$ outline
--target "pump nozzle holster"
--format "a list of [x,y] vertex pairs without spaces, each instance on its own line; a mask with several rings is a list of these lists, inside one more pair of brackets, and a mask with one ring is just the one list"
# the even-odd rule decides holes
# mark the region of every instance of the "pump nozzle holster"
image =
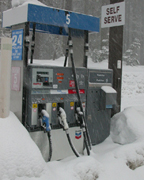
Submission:
[[67,122],[66,115],[66,114],[63,108],[59,107],[59,112],[58,117],[59,115],[60,124],[63,126],[64,130],[68,130],[69,127]]
[[79,122],[81,127],[85,127],[85,124],[83,118],[83,113],[80,109],[80,107],[78,107],[77,106],[76,111],[77,116],[78,124]]

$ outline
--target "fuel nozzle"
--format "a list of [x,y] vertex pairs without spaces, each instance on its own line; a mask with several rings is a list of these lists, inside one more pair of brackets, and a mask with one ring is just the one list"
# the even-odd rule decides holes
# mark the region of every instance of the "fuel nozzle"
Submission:
[[66,114],[63,108],[61,107],[59,107],[58,119],[59,119],[61,125],[63,126],[64,130],[68,130],[69,126],[68,126]]
[[61,107],[59,107],[58,112],[58,118],[61,125],[62,125],[67,137],[69,143],[72,150],[77,157],[79,157],[80,156],[76,149],[75,148],[71,140],[69,133],[69,126],[68,126],[66,114],[63,108]]
[[49,121],[49,115],[46,110],[42,109],[41,114],[42,114],[41,125],[44,129],[45,132],[47,132],[51,131],[51,127]]
[[48,161],[50,161],[52,157],[52,144],[51,131],[51,127],[49,121],[49,115],[45,109],[43,109],[42,108],[41,113],[42,116],[40,120],[41,120],[41,126],[43,127],[44,131],[44,133],[47,133],[49,144],[49,154]]
[[83,113],[80,108],[81,107],[77,107],[76,110],[77,120],[79,124],[80,122],[80,125],[84,127],[85,125],[83,118]]

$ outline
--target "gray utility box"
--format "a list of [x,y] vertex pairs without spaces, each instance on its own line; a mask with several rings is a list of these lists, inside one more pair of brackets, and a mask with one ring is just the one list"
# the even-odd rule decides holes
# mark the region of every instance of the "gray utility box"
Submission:
[[[87,93],[87,104],[86,108],[87,120],[88,127],[91,139],[93,145],[97,144],[101,142],[109,136],[110,132],[110,125],[111,113],[111,109],[116,101],[116,91],[112,88],[112,84],[113,74],[112,70],[95,70],[90,69],[89,71],[88,69],[88,81],[87,88],[88,86]],[[108,93],[107,92],[103,92],[102,87],[113,89],[115,92],[112,96]],[[111,96],[113,99],[114,100],[111,100]],[[109,106],[105,105],[108,103]]]
[[116,105],[117,92],[111,87],[109,86],[102,86],[101,89],[101,109],[105,109],[104,110],[108,108],[113,108],[114,105]]

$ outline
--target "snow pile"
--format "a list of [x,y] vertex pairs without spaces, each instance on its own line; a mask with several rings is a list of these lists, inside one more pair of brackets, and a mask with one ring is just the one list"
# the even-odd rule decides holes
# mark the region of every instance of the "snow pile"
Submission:
[[130,144],[122,145],[115,143],[112,142],[110,135],[104,142],[97,145],[93,147],[93,151],[95,152],[95,157],[103,166],[104,170],[100,172],[98,180],[143,180],[144,178],[144,165],[143,167],[144,161],[144,142],[143,140],[135,142]]
[[114,154],[114,157],[118,159],[122,159],[124,160],[126,165],[131,169],[133,170],[143,165],[144,165],[144,141],[137,141],[135,142],[124,146],[120,146]]
[[44,6],[42,5],[46,6],[45,5],[37,0],[12,0],[11,2],[12,8],[16,7],[23,4],[28,3],[33,4],[40,5]]
[[63,66],[64,64],[65,57],[61,57],[55,60],[41,60],[35,59],[33,60],[33,64],[30,64],[30,58],[29,61],[29,65],[35,65],[33,66],[38,65],[52,66]]
[[99,173],[102,171],[102,167],[100,163],[95,159],[92,157],[84,156],[86,157],[81,157],[76,159],[73,161],[69,162],[68,168],[74,170],[74,174],[76,178],[77,177],[76,179],[85,180],[92,180],[96,179],[95,180],[99,177]]
[[54,180],[97,180],[99,176],[99,175],[103,170],[102,165],[93,157],[87,156],[76,158],[78,157],[73,156],[73,157],[68,158],[61,161],[54,161],[47,163],[46,169],[45,171],[40,178],[35,178],[21,177],[17,177],[16,180],[49,180],[47,179]]
[[124,111],[117,114],[112,117],[111,122],[111,136],[113,141],[120,144],[126,144],[131,143],[137,140],[143,138],[144,140],[144,129],[143,131],[144,123],[144,112],[139,111],[134,108],[126,108]]
[[[96,180],[99,176],[99,174],[102,170],[102,166],[95,158],[88,156],[83,156],[85,157],[81,157],[73,159],[70,160],[70,158],[62,161],[62,162],[59,163],[58,169],[56,169],[56,172],[59,168],[61,169],[61,173],[62,175],[61,179],[66,180],[68,179],[71,180]],[[57,177],[56,180],[59,180],[60,178]]]
[[26,130],[19,121],[13,113],[10,113],[10,116],[6,118],[2,119],[0,117],[0,145],[1,143],[0,150],[0,157],[1,155],[0,162],[0,179],[14,180],[17,177],[27,176],[30,177],[40,177],[45,167],[45,163],[39,150],[35,144],[31,139],[30,136]]

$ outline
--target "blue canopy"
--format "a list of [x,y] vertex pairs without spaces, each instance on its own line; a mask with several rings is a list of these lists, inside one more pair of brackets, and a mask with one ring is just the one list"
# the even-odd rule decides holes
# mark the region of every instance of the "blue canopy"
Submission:
[[[3,27],[6,27],[20,24],[26,22],[30,22],[30,26],[31,28],[33,23],[36,23],[36,31],[52,33],[53,34],[59,34],[66,35],[67,33],[67,29],[70,28],[77,30],[84,30],[96,32],[99,32],[99,27],[100,21],[99,23],[99,18],[82,14],[54,8],[45,6],[41,6],[33,4],[25,4],[27,5],[20,6],[16,8],[11,9],[7,11],[3,12]],[[8,18],[9,19],[11,20],[9,22]]]

